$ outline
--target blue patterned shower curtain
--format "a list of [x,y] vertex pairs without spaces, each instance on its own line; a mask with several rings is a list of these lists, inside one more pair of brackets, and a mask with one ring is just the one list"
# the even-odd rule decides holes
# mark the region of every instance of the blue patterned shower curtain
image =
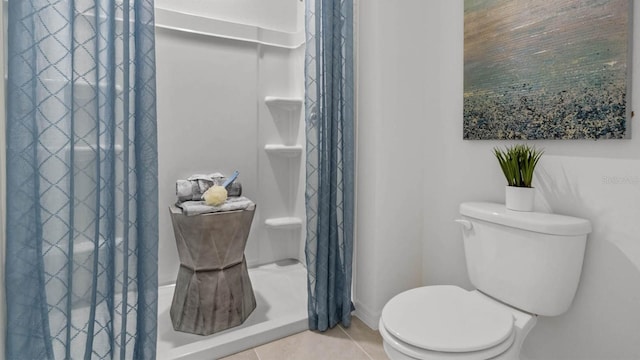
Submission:
[[7,334],[6,359],[155,359],[157,298],[157,240],[158,236],[156,108],[153,0],[8,0],[7,190],[7,257],[6,262]]
[[306,183],[307,238],[305,250],[308,274],[308,307],[310,328],[324,331],[341,322],[344,326],[350,326],[352,306],[351,295],[352,260],[353,252],[354,194],[354,83],[353,60],[353,0],[306,0],[306,49],[305,66],[306,84],[305,107],[307,147]]

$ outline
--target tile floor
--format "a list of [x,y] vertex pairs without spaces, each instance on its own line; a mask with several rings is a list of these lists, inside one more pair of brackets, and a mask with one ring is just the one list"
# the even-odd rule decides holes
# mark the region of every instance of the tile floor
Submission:
[[343,359],[350,360],[388,360],[383,348],[382,339],[378,331],[372,330],[357,318],[353,316],[352,325],[348,328],[338,326],[323,333],[306,331],[269,343],[223,358],[223,360],[339,360]]

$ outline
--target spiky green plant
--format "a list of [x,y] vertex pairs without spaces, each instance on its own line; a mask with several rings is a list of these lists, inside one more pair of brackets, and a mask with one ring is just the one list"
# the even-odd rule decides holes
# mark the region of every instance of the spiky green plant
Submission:
[[518,144],[511,147],[507,147],[503,150],[498,148],[494,148],[494,153],[507,180],[509,186],[522,187],[531,187],[535,168],[539,160],[544,152],[526,144]]

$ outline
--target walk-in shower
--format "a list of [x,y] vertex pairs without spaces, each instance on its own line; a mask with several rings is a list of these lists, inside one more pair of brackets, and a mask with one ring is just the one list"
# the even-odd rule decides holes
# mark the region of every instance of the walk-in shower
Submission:
[[[161,2],[156,2],[156,35],[160,227],[159,264],[158,334],[157,350],[158,358],[177,359],[207,359],[216,358],[307,329],[307,291],[304,255],[304,98],[304,3],[288,1],[275,5],[290,18],[271,25],[254,19],[236,19],[229,9],[227,16],[209,16],[205,10],[197,13],[180,2]],[[175,181],[199,173],[222,172],[229,175],[234,170],[239,170],[244,195],[256,202],[257,208],[245,254],[258,306],[241,326],[208,336],[193,335],[174,331],[169,316],[175,281],[179,263],[168,209],[175,201]]]

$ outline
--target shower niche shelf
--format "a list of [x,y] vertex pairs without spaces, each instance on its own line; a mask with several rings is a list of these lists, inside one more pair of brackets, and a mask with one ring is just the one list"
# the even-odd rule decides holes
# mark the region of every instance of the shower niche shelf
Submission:
[[266,144],[264,148],[267,153],[270,154],[283,157],[299,157],[302,152],[302,145],[294,145],[272,144]]
[[303,99],[299,98],[288,97],[266,96],[264,100],[267,105],[273,108],[277,108],[288,111],[295,111],[301,108],[303,103]]
[[270,218],[265,220],[265,224],[268,228],[277,229],[297,229],[301,228],[302,224],[302,219],[297,217],[281,217],[279,218]]
[[279,191],[267,191],[264,214],[261,222],[266,231],[268,238],[279,244],[287,244],[273,247],[286,249],[286,258],[297,258],[302,261],[302,252],[304,241],[302,237],[302,229],[305,225],[305,220],[302,212],[304,195],[300,190],[299,182],[303,180],[305,145],[301,144],[304,134],[300,130],[303,122],[304,102],[304,96],[274,96],[265,94],[263,98],[264,104],[263,108],[265,119],[272,120],[260,122],[261,128],[266,130],[265,142],[261,144],[264,150],[263,156],[268,157],[265,177],[275,185]]

